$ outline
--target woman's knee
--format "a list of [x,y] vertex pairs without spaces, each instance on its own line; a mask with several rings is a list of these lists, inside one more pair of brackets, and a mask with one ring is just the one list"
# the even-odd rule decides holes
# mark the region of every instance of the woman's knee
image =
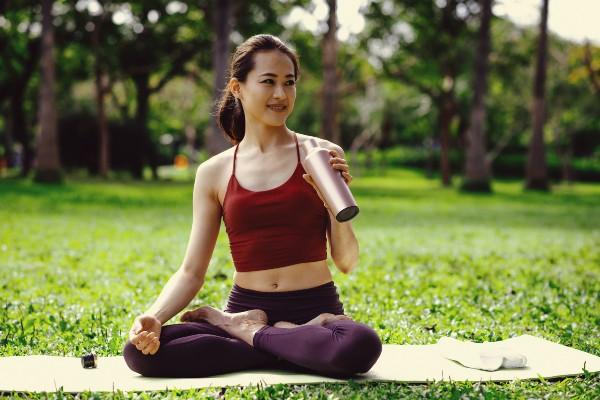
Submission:
[[154,361],[153,355],[144,355],[141,351],[137,349],[135,345],[128,340],[124,347],[123,352],[123,356],[125,361],[127,365],[131,370],[140,374],[144,376],[153,376],[157,374],[156,367]]
[[381,354],[382,350],[382,344],[381,340],[375,331],[370,327],[364,324],[351,321],[353,322],[340,324],[337,328],[343,330],[343,337],[340,341],[336,352],[333,358],[332,363],[335,367],[349,374],[362,373],[369,371],[376,362]]

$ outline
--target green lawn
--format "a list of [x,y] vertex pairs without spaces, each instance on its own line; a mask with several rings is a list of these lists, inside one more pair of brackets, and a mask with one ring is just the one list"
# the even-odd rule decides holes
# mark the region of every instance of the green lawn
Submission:
[[[473,195],[439,187],[438,180],[429,180],[410,170],[388,170],[385,176],[356,176],[351,186],[362,212],[352,223],[360,243],[361,263],[351,275],[340,274],[329,260],[347,314],[374,327],[385,343],[429,344],[446,335],[478,341],[498,340],[529,333],[600,356],[600,185],[555,186],[552,194],[524,193],[520,181],[494,182],[494,195]],[[73,179],[61,187],[37,185],[24,181],[0,181],[0,356],[33,354],[78,355],[93,349],[103,356],[120,354],[133,318],[153,302],[170,275],[182,262],[191,224],[192,182],[138,183],[103,183]],[[545,382],[516,382],[505,384],[447,383],[416,385],[381,383],[357,384],[281,385],[265,388],[227,389],[221,398],[234,399],[269,398],[319,399],[380,398],[596,398],[600,397],[600,373],[584,377]],[[194,303],[223,307],[232,281],[233,270],[226,233],[222,228],[204,286]],[[171,397],[219,397],[219,389],[168,392]],[[166,392],[118,394],[114,397],[165,398]],[[80,398],[110,397],[114,394],[83,393]],[[56,399],[69,395],[59,392],[48,395]]]

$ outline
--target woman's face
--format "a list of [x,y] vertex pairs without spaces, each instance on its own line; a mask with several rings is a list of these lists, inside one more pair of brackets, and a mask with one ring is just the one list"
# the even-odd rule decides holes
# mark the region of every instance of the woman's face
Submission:
[[280,51],[274,50],[270,51],[261,51],[254,54],[254,67],[248,74],[245,82],[234,81],[240,85],[236,95],[240,98],[247,121],[251,120],[271,126],[279,126],[284,125],[287,118],[292,112],[296,96],[296,90],[294,74],[294,66],[290,58]]

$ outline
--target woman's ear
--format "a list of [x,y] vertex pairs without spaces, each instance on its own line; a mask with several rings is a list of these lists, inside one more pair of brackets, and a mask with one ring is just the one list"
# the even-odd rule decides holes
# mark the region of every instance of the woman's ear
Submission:
[[240,82],[235,78],[231,78],[227,86],[229,91],[238,99],[240,99]]

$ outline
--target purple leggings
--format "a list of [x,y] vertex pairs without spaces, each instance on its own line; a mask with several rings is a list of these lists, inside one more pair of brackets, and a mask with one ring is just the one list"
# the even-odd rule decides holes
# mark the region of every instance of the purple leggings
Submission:
[[345,314],[333,281],[313,288],[284,292],[260,292],[233,285],[225,311],[234,313],[254,309],[261,309],[268,314],[268,325],[260,329],[253,338],[253,347],[223,330],[206,322],[189,322],[163,326],[160,338],[160,349],[153,355],[145,355],[127,340],[123,352],[125,360],[130,369],[144,376],[165,377],[203,377],[237,371],[253,369],[278,369],[317,374],[340,378],[366,372],[373,366],[381,354],[382,346],[380,339],[374,330],[365,324],[350,320],[332,321],[321,326],[309,325],[292,328],[277,328],[270,326],[279,321],[288,321],[301,325],[322,313]]

